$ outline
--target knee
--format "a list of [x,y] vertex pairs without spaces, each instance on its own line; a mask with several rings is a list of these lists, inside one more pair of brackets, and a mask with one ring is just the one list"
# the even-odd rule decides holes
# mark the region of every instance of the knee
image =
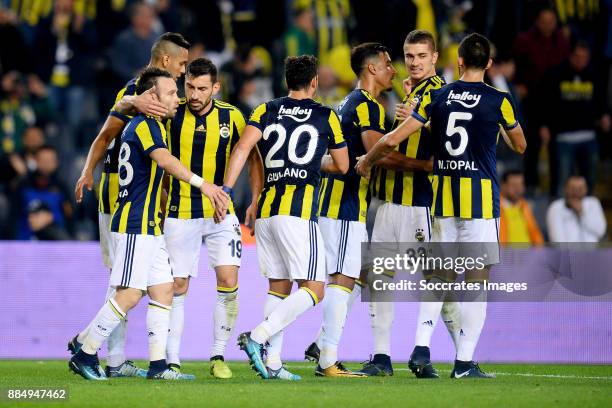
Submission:
[[224,277],[219,277],[217,280],[217,286],[223,288],[231,289],[236,287],[238,283],[237,280],[237,276],[222,276]]
[[183,295],[187,293],[189,285],[189,279],[187,278],[175,278],[174,280],[173,289],[174,295],[179,296],[179,295]]

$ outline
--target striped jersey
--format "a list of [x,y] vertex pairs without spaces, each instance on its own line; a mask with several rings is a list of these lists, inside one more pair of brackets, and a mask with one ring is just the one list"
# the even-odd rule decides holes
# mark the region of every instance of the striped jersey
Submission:
[[[432,203],[432,187],[428,171],[395,171],[377,167],[371,183],[372,196],[384,201],[406,206],[431,207]],[[410,158],[420,160],[429,160],[432,155],[432,140],[428,129],[424,127],[400,143],[396,150]],[[444,85],[444,80],[438,76],[433,76],[422,80],[414,86],[410,94],[405,97],[402,103],[406,104],[409,101],[419,102],[425,93],[433,89],[438,89]],[[400,124],[400,120],[396,118],[393,125],[394,130]]]
[[260,105],[252,113],[248,124],[257,127],[263,134],[258,146],[264,160],[264,186],[259,198],[257,218],[266,218],[277,215],[289,215],[315,221],[317,217],[317,207],[321,177],[320,167],[322,158],[327,149],[343,148],[346,144],[343,137],[338,116],[333,110],[310,99],[299,100],[288,97],[282,97]]
[[[211,109],[203,116],[192,113],[186,100],[181,100],[176,115],[166,125],[168,137],[168,146],[171,153],[180,160],[183,165],[208,182],[222,186],[231,151],[237,142],[246,124],[243,115],[238,109],[231,105],[217,100],[213,100]],[[209,199],[201,193],[200,189],[194,187],[171,176],[166,211],[167,217],[184,219],[209,218],[214,215],[214,209]],[[230,204],[229,213],[234,214],[233,204]]]
[[338,108],[338,112],[341,120],[341,127],[348,146],[350,163],[348,174],[327,174],[323,179],[321,196],[319,206],[319,215],[326,218],[365,222],[369,200],[369,180],[358,175],[354,169],[357,157],[364,155],[366,151],[362,140],[362,132],[372,130],[385,134],[384,124],[385,114],[383,106],[364,89],[355,89],[342,101]]
[[122,134],[118,162],[119,167],[118,175],[119,191],[117,203],[113,212],[111,220],[111,231],[116,232],[149,235],[161,235],[160,218],[160,200],[163,171],[149,155],[154,150],[160,148],[166,148],[166,131],[162,124],[154,118],[139,114],[129,121]]
[[430,120],[434,155],[433,197],[432,212],[436,216],[491,219],[499,217],[499,187],[496,169],[496,147],[499,135],[500,125],[508,130],[518,126],[513,100],[509,94],[482,83],[466,82],[460,80],[436,90],[432,90],[424,94],[422,100],[412,113],[413,117],[424,123]]
[[[108,214],[112,213],[116,202],[119,189],[118,178],[118,161],[120,142],[117,137],[111,142],[106,151],[104,158],[104,162],[99,189],[99,202],[98,211],[102,213]],[[130,121],[131,117],[120,113],[115,110],[115,105],[122,99],[124,95],[136,95],[136,90],[137,78],[133,78],[120,90],[115,99],[115,104],[109,114],[121,120],[126,124]]]

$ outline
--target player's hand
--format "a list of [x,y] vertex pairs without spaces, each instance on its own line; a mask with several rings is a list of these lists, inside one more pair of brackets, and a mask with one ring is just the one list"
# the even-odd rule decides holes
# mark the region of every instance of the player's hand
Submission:
[[221,187],[205,182],[204,182],[200,188],[201,192],[210,200],[212,205],[215,209],[215,222],[219,223],[224,219],[226,214],[229,207],[230,197],[223,191]]
[[255,201],[247,208],[245,216],[245,225],[250,228],[250,235],[253,236],[255,235],[255,223],[258,206],[257,208],[257,202]]
[[81,175],[77,181],[75,188],[75,197],[77,203],[81,203],[83,198],[83,187],[87,188],[88,191],[92,191],[94,180],[93,173],[88,171],[84,171]]
[[413,109],[414,106],[411,104],[405,104],[399,103],[401,104],[396,104],[396,110],[395,115],[398,120],[403,121],[407,119],[407,118],[411,116]]
[[139,95],[134,98],[133,103],[134,108],[138,111],[147,115],[162,118],[166,116],[168,112],[167,108],[160,102],[155,91],[155,85],[153,87]]
[[403,89],[406,95],[408,95],[411,93],[412,89],[410,78],[407,78],[403,80]]
[[357,161],[355,168],[356,172],[361,176],[366,178],[369,179],[371,171],[371,165],[367,163],[365,159],[367,155],[363,155],[359,157],[358,156]]

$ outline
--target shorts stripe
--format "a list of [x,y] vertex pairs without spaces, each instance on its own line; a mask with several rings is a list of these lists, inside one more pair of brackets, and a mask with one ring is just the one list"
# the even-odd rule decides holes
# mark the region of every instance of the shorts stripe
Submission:
[[307,276],[307,280],[314,280],[315,278],[317,267],[317,239],[315,225],[314,221],[309,221],[309,227],[310,249],[310,257],[308,271]]
[[128,234],[126,249],[126,256],[124,260],[124,268],[121,282],[121,286],[128,287],[131,277],[133,263],[134,253],[136,238],[136,234]]
[[126,272],[129,258],[130,242],[130,235],[128,235],[127,239],[125,256],[124,257],[124,265],[122,273],[121,284],[121,286],[125,286]]
[[339,243],[338,256],[336,269],[334,272],[342,273],[346,252],[348,236],[349,228],[349,221],[341,220],[341,231]]
[[427,223],[428,231],[429,237],[428,235],[428,240],[431,241],[431,236],[432,238],[431,231],[431,219],[430,214],[429,207],[426,207],[426,211]]

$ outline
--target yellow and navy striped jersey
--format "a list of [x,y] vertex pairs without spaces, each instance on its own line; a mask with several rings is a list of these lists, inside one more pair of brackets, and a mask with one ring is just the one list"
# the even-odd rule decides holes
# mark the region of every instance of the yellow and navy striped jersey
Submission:
[[119,167],[119,191],[117,203],[111,218],[111,231],[116,232],[149,235],[161,235],[160,218],[160,210],[161,182],[163,175],[163,171],[149,155],[153,151],[159,148],[167,148],[166,141],[166,131],[162,124],[154,118],[139,114],[128,123],[122,134],[118,161]]
[[[384,201],[406,206],[432,207],[432,189],[428,171],[395,171],[377,167],[371,183],[372,196]],[[420,160],[429,160],[432,155],[432,141],[428,129],[424,127],[399,144],[399,146],[395,149],[409,158]],[[444,85],[444,80],[436,75],[422,80],[414,86],[410,94],[405,97],[402,103],[414,100],[418,103],[425,93],[433,89],[438,89]],[[393,125],[394,130],[401,123],[397,117]]]
[[496,169],[496,147],[499,136],[499,125],[508,130],[518,126],[514,104],[509,94],[482,83],[466,82],[461,80],[426,93],[411,115],[423,123],[430,121],[434,156],[433,197],[432,212],[435,216],[490,219],[499,217],[499,187]]
[[260,105],[254,109],[248,124],[257,127],[263,134],[258,146],[264,160],[264,186],[259,198],[257,218],[266,218],[277,215],[288,215],[316,221],[317,217],[317,207],[321,177],[320,167],[322,158],[328,148],[333,149],[344,147],[346,143],[342,134],[339,118],[333,110],[310,99],[299,100],[287,97],[282,97]]
[[385,114],[383,106],[364,89],[355,89],[342,101],[338,108],[338,112],[341,119],[341,127],[348,146],[350,163],[349,170],[346,175],[336,174],[326,174],[323,179],[321,190],[322,190],[319,206],[319,215],[327,218],[365,222],[369,200],[369,180],[358,175],[354,169],[357,157],[364,155],[366,151],[362,140],[362,132],[372,130],[385,134],[384,124]]
[[[207,182],[222,186],[231,151],[237,142],[246,124],[242,113],[232,105],[219,101],[213,100],[211,109],[203,116],[192,113],[186,101],[182,100],[173,119],[166,123],[169,151],[195,174],[200,175]],[[211,218],[214,214],[214,209],[209,199],[202,195],[200,190],[171,176],[166,212],[167,217],[184,219],[203,218]],[[230,204],[229,213],[234,213],[233,205]]]
[[[118,158],[120,145],[120,141],[116,139],[111,142],[106,151],[104,158],[104,162],[99,188],[99,202],[98,211],[107,214],[111,214],[114,208],[117,198],[119,188],[118,179]],[[125,123],[129,122],[131,117],[120,113],[115,110],[115,105],[122,99],[124,95],[136,95],[136,90],[137,78],[133,78],[119,91],[115,99],[115,104],[109,114],[121,120]]]

